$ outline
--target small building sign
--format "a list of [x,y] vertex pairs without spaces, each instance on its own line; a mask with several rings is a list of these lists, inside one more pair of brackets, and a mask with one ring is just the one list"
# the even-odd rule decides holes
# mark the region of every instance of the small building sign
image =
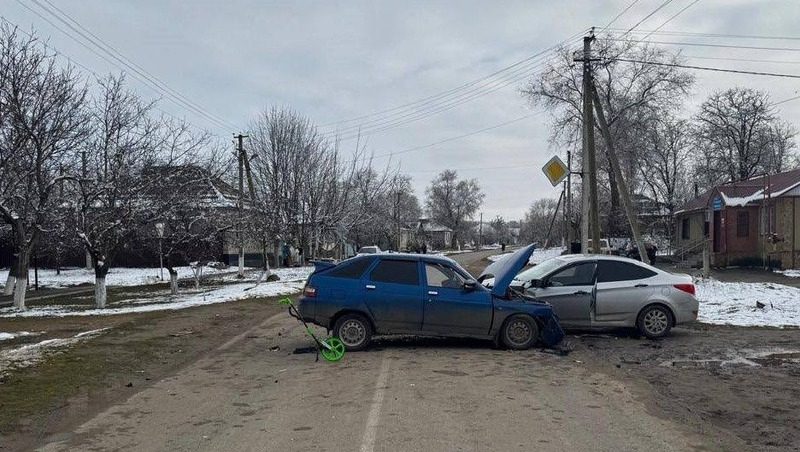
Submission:
[[553,186],[556,186],[566,178],[569,170],[562,160],[558,156],[554,156],[543,166],[542,170]]
[[723,201],[721,197],[722,196],[716,196],[712,201],[712,208],[715,212],[716,211],[722,210],[723,205]]

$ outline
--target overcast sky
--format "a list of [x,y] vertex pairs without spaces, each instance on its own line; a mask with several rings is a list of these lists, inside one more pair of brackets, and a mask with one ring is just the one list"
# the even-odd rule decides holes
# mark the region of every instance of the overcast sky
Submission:
[[[225,137],[242,130],[256,113],[271,105],[289,106],[321,125],[379,112],[451,90],[539,52],[591,26],[603,27],[634,0],[508,1],[239,1],[49,0],[138,65],[215,116],[238,126],[239,130],[210,123],[204,117],[163,100],[160,108]],[[424,188],[438,171],[457,168],[460,176],[476,178],[485,192],[484,219],[502,215],[508,219],[520,218],[533,200],[560,194],[544,177],[540,168],[558,149],[550,148],[548,115],[540,114],[514,121],[535,112],[519,94],[522,79],[482,96],[489,88],[477,84],[448,103],[475,98],[422,119],[367,136],[368,149],[378,155],[420,147],[505,123],[512,123],[477,134],[394,156],[391,161],[413,177],[418,196],[424,202]],[[662,30],[799,37],[800,0],[701,0],[665,26]],[[689,64],[763,71],[800,74],[800,41],[721,38],[670,38],[653,36],[650,40],[703,42],[728,45],[795,48],[783,51],[700,47],[683,47],[686,56],[772,60],[776,63],[689,59]],[[26,29],[32,27],[58,51],[97,72],[120,71],[14,0],[2,0],[2,16]],[[800,80],[700,72],[687,112],[714,90],[743,85],[767,90],[776,102],[800,94]],[[665,0],[640,0],[612,25],[629,28],[662,4]],[[650,31],[695,0],[674,0],[637,28]],[[362,120],[364,130],[416,118],[409,110],[393,110],[393,117],[371,116]],[[780,105],[781,117],[799,126],[800,100]],[[160,97],[155,91],[131,77],[133,87],[146,98]],[[19,0],[52,20],[30,0]],[[356,121],[338,125],[342,129],[360,123]],[[344,141],[343,148],[352,149],[354,141]],[[382,156],[375,164],[387,164],[389,159]],[[335,131],[335,124],[322,130]]]

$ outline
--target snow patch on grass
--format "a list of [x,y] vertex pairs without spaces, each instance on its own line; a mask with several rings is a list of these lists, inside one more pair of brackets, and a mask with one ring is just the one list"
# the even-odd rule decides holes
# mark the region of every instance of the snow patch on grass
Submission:
[[0,351],[0,375],[5,375],[11,370],[33,366],[42,360],[49,354],[60,351],[79,342],[93,338],[105,332],[108,328],[93,330],[80,333],[68,338],[49,339],[35,343],[23,345],[15,348]]
[[786,270],[775,270],[775,272],[783,275],[787,277],[798,278],[800,278],[800,269],[790,269]]
[[[794,287],[772,283],[734,282],[723,282],[713,279],[701,279],[695,281],[697,298],[700,303],[698,320],[705,323],[744,326],[754,326],[793,327],[800,326],[800,289]],[[764,307],[758,307],[756,303],[760,303]]]
[[247,281],[194,291],[192,290],[176,295],[168,295],[153,297],[130,298],[119,301],[104,309],[73,305],[37,306],[24,311],[17,311],[12,308],[0,309],[0,317],[51,317],[115,315],[181,309],[253,298],[261,298],[296,294],[302,289],[309,274],[313,271],[313,267],[300,267],[296,268],[277,269],[275,272],[282,280],[257,284]]
[[41,334],[44,332],[37,332],[20,331],[11,333],[5,332],[0,332],[0,341],[11,340],[19,337],[23,337],[36,336]]
[[[169,274],[165,268],[164,273],[164,281],[159,280],[160,268],[115,268],[111,267],[106,279],[108,287],[131,286],[160,283],[169,284]],[[59,275],[54,269],[39,269],[38,279],[40,287],[53,288],[71,287],[86,284],[94,284],[95,280],[94,270],[87,270],[83,268],[70,268],[61,270]],[[190,266],[175,267],[179,278],[193,278],[193,272]],[[230,272],[232,268],[226,269],[221,269],[209,267],[203,267],[203,277],[225,272]],[[0,274],[0,288],[4,285],[8,275],[8,269],[1,269]],[[34,270],[30,269],[29,274],[30,281],[34,282]]]

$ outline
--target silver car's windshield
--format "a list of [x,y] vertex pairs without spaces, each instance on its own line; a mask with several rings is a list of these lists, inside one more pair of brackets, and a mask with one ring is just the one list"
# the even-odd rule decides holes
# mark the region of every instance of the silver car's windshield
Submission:
[[515,278],[515,280],[522,281],[528,281],[536,279],[541,279],[552,271],[565,264],[562,260],[555,258],[551,258],[537,265],[518,274]]

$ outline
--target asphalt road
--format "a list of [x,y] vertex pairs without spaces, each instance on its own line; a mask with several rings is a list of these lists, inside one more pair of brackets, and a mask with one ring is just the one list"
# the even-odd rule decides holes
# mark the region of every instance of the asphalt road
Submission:
[[[311,344],[296,321],[282,313],[210,351],[206,357],[99,414],[70,433],[54,439],[41,450],[193,450],[291,451],[324,450],[349,451],[428,451],[587,450],[596,451],[639,450],[655,451],[708,450],[703,438],[692,435],[675,424],[652,415],[625,384],[577,365],[572,357],[561,357],[535,350],[520,352],[497,350],[482,341],[405,338],[381,339],[370,351],[347,354],[340,363],[315,362],[313,354],[292,354],[294,350]],[[486,256],[483,252],[455,256],[467,267]]]

